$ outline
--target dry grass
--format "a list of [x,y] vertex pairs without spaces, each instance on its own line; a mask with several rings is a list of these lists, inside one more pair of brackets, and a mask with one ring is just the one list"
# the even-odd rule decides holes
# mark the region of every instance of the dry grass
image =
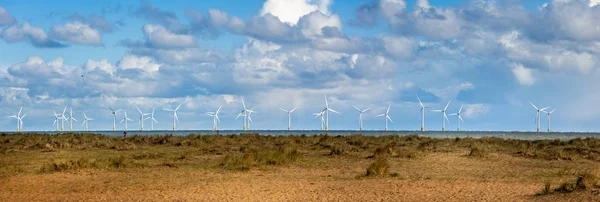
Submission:
[[[495,138],[461,138],[441,139],[422,137],[416,135],[402,136],[393,135],[376,137],[359,135],[339,136],[316,135],[264,136],[254,133],[247,134],[211,135],[192,134],[187,136],[157,135],[150,136],[112,137],[94,134],[68,134],[54,135],[34,134],[16,135],[0,134],[0,182],[18,184],[24,176],[42,180],[57,175],[64,177],[75,176],[81,177],[85,173],[101,176],[123,175],[129,179],[142,184],[157,181],[169,181],[172,187],[159,187],[155,189],[166,191],[176,187],[185,188],[189,183],[187,179],[176,178],[187,182],[177,186],[173,175],[193,175],[200,173],[214,177],[201,178],[217,184],[229,182],[240,177],[249,179],[238,183],[255,183],[262,176],[271,180],[285,182],[281,187],[300,186],[303,192],[312,191],[303,184],[285,184],[309,181],[333,183],[333,187],[343,183],[345,188],[355,183],[376,183],[369,186],[389,183],[414,185],[405,189],[411,195],[418,195],[417,190],[427,191],[423,186],[433,186],[440,190],[441,200],[455,195],[467,197],[485,190],[489,195],[513,193],[517,196],[540,194],[536,199],[549,200],[562,195],[550,193],[564,193],[591,196],[600,188],[598,181],[600,162],[600,141],[594,138],[576,139],[567,141],[549,140],[526,141]],[[473,192],[456,193],[447,187],[463,186]],[[60,190],[53,191],[62,193],[73,186],[71,182],[65,182]],[[483,189],[487,184],[491,187],[506,186],[508,190]],[[369,176],[368,180],[356,181],[356,176]],[[390,193],[386,188],[372,194]],[[86,186],[97,182],[80,180]],[[281,200],[301,200],[306,198],[281,198]],[[360,198],[352,192],[343,194]],[[121,182],[122,186],[139,186]],[[131,178],[127,177],[132,173],[140,173]],[[5,187],[9,184],[0,184],[0,190]],[[539,188],[548,182],[541,192]],[[92,189],[87,192],[99,194]],[[278,190],[281,186],[269,187]],[[0,196],[0,200],[10,200]],[[280,170],[293,170],[288,173]],[[493,201],[499,198],[486,198]],[[188,179],[198,181],[197,177]]]

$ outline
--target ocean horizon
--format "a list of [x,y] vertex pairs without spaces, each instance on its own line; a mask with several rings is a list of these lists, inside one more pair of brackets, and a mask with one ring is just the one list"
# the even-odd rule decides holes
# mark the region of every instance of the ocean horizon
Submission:
[[[319,135],[324,134],[332,136],[344,136],[361,134],[368,136],[398,135],[402,136],[411,135],[418,135],[423,137],[442,138],[475,138],[494,137],[506,139],[535,140],[552,139],[567,140],[579,138],[600,138],[600,132],[546,132],[524,131],[433,131],[428,131],[392,130],[385,131],[381,130],[330,130],[328,131],[318,130],[227,130],[211,131],[213,130],[180,130],[176,131],[168,130],[159,130],[149,131],[131,130],[126,132],[128,136],[140,135],[142,136],[155,135],[165,135],[184,136],[192,134],[203,135],[216,135],[245,134],[256,133],[267,136],[309,135]],[[27,131],[18,133],[14,132],[5,131],[0,133],[5,134],[54,134],[81,133],[100,134],[108,136],[122,136],[124,131],[74,131],[70,132],[66,131]]]

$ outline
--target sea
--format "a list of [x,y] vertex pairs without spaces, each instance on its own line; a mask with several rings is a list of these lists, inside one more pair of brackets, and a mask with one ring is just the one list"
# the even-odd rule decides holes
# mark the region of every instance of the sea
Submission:
[[[192,134],[201,135],[215,135],[246,134],[257,133],[261,135],[276,136],[299,135],[316,135],[325,134],[331,136],[344,136],[360,134],[367,136],[397,135],[401,136],[414,135],[418,135],[423,137],[442,138],[464,138],[469,137],[473,138],[494,137],[506,139],[537,140],[545,140],[549,139],[568,140],[579,138],[586,138],[591,137],[600,139],[600,133],[594,132],[533,132],[511,131],[427,131],[423,132],[419,131],[393,131],[369,130],[365,131],[347,130],[330,130],[328,131],[318,130],[248,130],[244,131],[240,130],[223,130],[219,131],[205,130],[180,130],[176,131],[168,130],[157,130],[153,131],[127,131],[127,136],[140,135],[144,136],[153,135],[165,135],[184,136]],[[108,136],[123,136],[123,131],[74,131],[71,133],[89,133],[100,134]],[[27,131],[19,134],[27,133],[60,134],[66,132],[40,131]],[[5,134],[10,134],[15,132],[1,132]]]

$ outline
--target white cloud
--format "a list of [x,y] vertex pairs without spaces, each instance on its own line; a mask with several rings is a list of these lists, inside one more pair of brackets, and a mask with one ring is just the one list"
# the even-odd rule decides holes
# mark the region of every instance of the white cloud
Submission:
[[191,35],[180,34],[176,34],[159,25],[146,24],[143,28],[144,33],[147,38],[148,42],[153,46],[159,48],[189,48],[197,46],[196,38]]
[[14,18],[7,10],[0,6],[0,26],[5,25],[7,25],[15,23],[17,21]]
[[479,116],[484,115],[488,113],[491,107],[487,104],[465,104],[464,107],[462,114],[461,114],[463,118],[475,118]]
[[152,73],[158,71],[161,65],[162,64],[157,64],[152,58],[145,56],[139,56],[127,54],[120,60],[119,64],[119,68],[124,69],[140,69],[146,71],[144,72]]
[[6,41],[10,43],[25,41],[31,42],[34,46],[45,47],[53,47],[61,45],[48,39],[48,35],[46,33],[42,28],[38,27],[32,26],[27,22],[23,23],[25,24],[19,25],[13,25],[5,29],[1,33],[1,37]]
[[79,44],[88,45],[102,45],[100,33],[99,34],[98,30],[92,28],[88,25],[82,23],[78,21],[73,22],[67,23],[63,25],[54,25],[51,30],[51,34],[53,37],[62,41],[66,41]]
[[531,85],[535,82],[535,78],[533,76],[533,72],[531,69],[527,68],[521,64],[519,63],[515,63],[511,65],[511,70],[518,82],[522,85]]
[[115,66],[106,59],[103,59],[99,61],[91,60],[93,59],[88,59],[86,63],[85,63],[83,67],[85,71],[89,71],[87,72],[93,71],[97,69],[107,73],[113,76],[116,71],[117,70]]
[[301,17],[310,13],[317,10],[325,14],[329,14],[328,8],[332,1],[326,0],[267,0],[263,5],[261,12],[261,16],[269,13],[276,17],[281,21],[292,25],[296,25]]

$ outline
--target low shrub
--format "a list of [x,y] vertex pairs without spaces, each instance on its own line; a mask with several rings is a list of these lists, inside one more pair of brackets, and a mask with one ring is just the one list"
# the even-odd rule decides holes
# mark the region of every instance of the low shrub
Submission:
[[378,158],[367,168],[365,176],[384,176],[388,174],[388,171],[390,166],[386,158]]

